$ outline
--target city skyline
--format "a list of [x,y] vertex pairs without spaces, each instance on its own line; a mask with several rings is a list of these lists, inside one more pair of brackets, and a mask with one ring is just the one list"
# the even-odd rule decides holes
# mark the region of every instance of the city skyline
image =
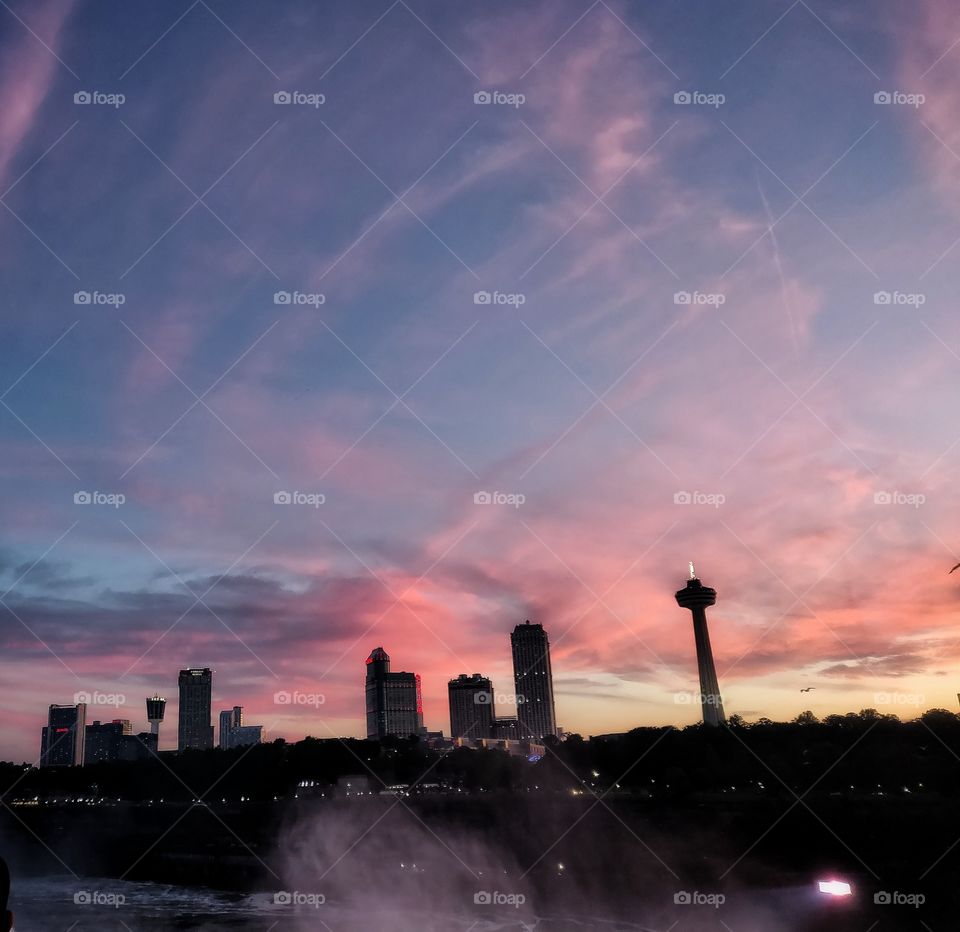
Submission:
[[[272,734],[301,735],[321,718],[333,733],[358,733],[352,700],[355,657],[372,643],[416,644],[427,720],[444,721],[448,675],[480,669],[508,692],[512,670],[493,643],[520,618],[542,619],[550,628],[558,719],[580,734],[697,718],[697,709],[672,698],[698,692],[688,625],[675,611],[676,569],[693,556],[724,594],[710,618],[715,661],[729,714],[779,719],[872,706],[908,717],[927,707],[955,708],[960,629],[957,617],[957,443],[951,420],[934,408],[960,386],[960,323],[953,312],[958,198],[955,63],[960,10],[933,0],[878,16],[853,4],[776,12],[758,1],[685,19],[673,8],[562,0],[477,7],[283,4],[185,13],[56,0],[16,1],[4,16],[0,93],[18,107],[0,140],[5,330],[0,346],[0,437],[7,451],[0,548],[0,673],[10,692],[0,757],[34,756],[38,708],[86,690],[140,697],[170,688],[167,672],[186,662],[216,665],[250,715]],[[276,692],[325,695],[325,707],[272,703]]]

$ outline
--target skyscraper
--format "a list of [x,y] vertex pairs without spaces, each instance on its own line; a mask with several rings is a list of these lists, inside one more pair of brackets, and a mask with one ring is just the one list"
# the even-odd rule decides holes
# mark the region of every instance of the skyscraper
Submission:
[[179,700],[178,751],[190,749],[209,749],[213,747],[213,735],[214,731],[211,720],[212,672],[209,668],[191,668],[181,670],[179,674]]
[[519,732],[519,738],[539,740],[548,735],[556,735],[556,722],[549,643],[547,635],[541,624],[532,624],[528,619],[524,624],[516,626],[511,637]]
[[86,730],[86,703],[80,703],[74,706],[51,704],[48,710],[48,725],[42,729],[40,767],[67,766],[81,766],[84,761]]
[[690,575],[685,587],[677,592],[675,597],[680,606],[688,609],[692,612],[698,664],[701,695],[700,696],[704,725],[715,726],[725,724],[725,718],[708,631],[705,609],[716,602],[716,590],[703,586],[700,580],[696,577],[693,563],[689,564]]
[[494,720],[493,709],[494,696],[490,679],[476,673],[471,676],[462,674],[448,682],[448,689],[451,729],[451,737],[472,739],[493,737]]
[[390,735],[406,738],[413,734],[419,735],[423,730],[421,689],[419,675],[405,672],[390,672],[390,658],[382,647],[376,647],[366,660],[366,678],[365,683],[367,734],[368,739],[375,740]]

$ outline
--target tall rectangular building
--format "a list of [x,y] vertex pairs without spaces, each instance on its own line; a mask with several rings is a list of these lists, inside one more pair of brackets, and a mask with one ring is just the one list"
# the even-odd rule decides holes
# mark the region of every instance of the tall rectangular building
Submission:
[[493,737],[494,719],[493,712],[494,696],[490,679],[477,674],[470,675],[462,674],[448,682],[448,690],[452,738],[480,739]]
[[367,733],[368,739],[377,740],[389,735],[404,738],[414,735],[420,735],[423,731],[422,703],[419,674],[390,671],[390,658],[382,647],[378,647],[367,657],[365,686]]
[[556,723],[550,654],[548,637],[541,624],[532,624],[528,619],[524,624],[515,626],[511,639],[516,695],[519,738],[539,740],[548,735],[556,735]]
[[243,723],[242,716],[242,707],[236,706],[229,710],[224,710],[220,712],[219,721],[219,747],[225,750],[233,747],[232,737],[235,730],[241,728]]
[[69,766],[81,766],[84,761],[86,730],[86,703],[80,703],[74,706],[51,704],[48,710],[48,725],[42,729],[40,767]]
[[179,671],[179,698],[178,751],[190,749],[209,749],[213,747],[213,738],[214,730],[211,720],[212,673],[209,668],[190,668]]

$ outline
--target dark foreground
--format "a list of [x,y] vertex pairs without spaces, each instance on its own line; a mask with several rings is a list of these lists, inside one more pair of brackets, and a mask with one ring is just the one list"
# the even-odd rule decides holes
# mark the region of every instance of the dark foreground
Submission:
[[[0,838],[15,875],[13,898],[20,932],[46,928],[103,929],[324,929],[574,929],[731,930],[735,932],[804,932],[816,930],[954,930],[959,916],[960,803],[952,799],[908,796],[826,797],[794,800],[709,796],[668,802],[625,795],[592,796],[533,792],[413,797],[372,796],[353,800],[318,799],[226,805],[103,805],[21,806],[0,812]],[[855,895],[834,899],[816,892],[817,879],[849,880]]]

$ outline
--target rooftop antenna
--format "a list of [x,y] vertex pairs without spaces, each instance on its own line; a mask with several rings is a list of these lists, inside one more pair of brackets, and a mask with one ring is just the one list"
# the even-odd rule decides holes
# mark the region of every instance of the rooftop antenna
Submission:
[[695,572],[694,564],[691,560],[688,565],[689,567],[689,577],[692,581],[697,578]]

